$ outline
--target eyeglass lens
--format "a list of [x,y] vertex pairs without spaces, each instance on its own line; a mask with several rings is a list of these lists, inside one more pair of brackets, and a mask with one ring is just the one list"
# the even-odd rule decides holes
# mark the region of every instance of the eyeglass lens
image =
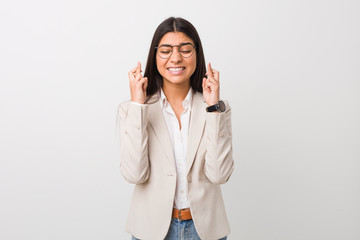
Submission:
[[185,45],[175,46],[162,46],[158,47],[158,53],[161,58],[169,58],[171,55],[173,51],[173,47],[178,47],[178,50],[181,56],[185,58],[189,57],[193,54],[194,50],[194,47],[190,44],[183,44]]

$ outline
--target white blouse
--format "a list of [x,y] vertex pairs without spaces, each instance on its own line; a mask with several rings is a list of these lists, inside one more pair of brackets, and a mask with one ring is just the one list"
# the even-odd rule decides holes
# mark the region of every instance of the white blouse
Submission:
[[174,203],[174,207],[178,209],[189,208],[190,206],[188,199],[188,187],[186,173],[186,164],[188,132],[190,120],[191,112],[191,108],[192,98],[193,92],[191,87],[186,97],[182,103],[184,110],[180,116],[181,130],[179,124],[179,123],[175,114],[162,89],[161,90],[161,98],[160,105],[162,109],[163,115],[167,125],[171,141],[176,165],[177,175],[177,182],[175,198]]

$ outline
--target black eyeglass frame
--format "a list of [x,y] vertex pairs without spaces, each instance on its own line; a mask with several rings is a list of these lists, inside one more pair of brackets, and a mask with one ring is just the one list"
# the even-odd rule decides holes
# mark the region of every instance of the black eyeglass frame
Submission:
[[[186,58],[187,58],[191,57],[196,50],[196,45],[191,44],[193,43],[187,42],[186,43],[182,43],[178,45],[163,44],[163,45],[156,47],[154,48],[157,50],[160,48],[161,47],[171,47],[171,55],[170,53],[169,57],[165,58],[161,57],[159,53],[158,52],[158,50],[157,53],[161,59],[166,59],[170,58],[173,52],[173,48],[176,47],[178,48],[178,51],[181,57]],[[191,55],[186,57],[183,56],[180,50],[180,46],[181,47],[185,45],[191,45],[193,47],[195,51],[193,51]]]

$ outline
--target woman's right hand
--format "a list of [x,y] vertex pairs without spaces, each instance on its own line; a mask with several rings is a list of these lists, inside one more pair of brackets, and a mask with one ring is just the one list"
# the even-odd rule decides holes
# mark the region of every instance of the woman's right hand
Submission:
[[129,78],[131,97],[131,101],[141,104],[145,104],[146,94],[146,89],[148,84],[148,80],[146,76],[145,79],[141,74],[141,66],[140,62],[138,62],[136,67],[130,71],[129,72],[128,74]]

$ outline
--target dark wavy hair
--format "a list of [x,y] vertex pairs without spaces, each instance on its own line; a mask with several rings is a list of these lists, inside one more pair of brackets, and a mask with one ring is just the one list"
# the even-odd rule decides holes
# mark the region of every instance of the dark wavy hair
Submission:
[[205,76],[206,70],[205,60],[202,46],[200,38],[194,26],[188,21],[182,18],[170,17],[162,22],[157,28],[154,34],[151,44],[147,60],[144,76],[148,78],[148,85],[146,90],[147,98],[145,102],[148,102],[151,97],[160,90],[163,85],[163,78],[158,71],[156,61],[156,48],[164,35],[169,32],[181,32],[191,38],[194,43],[196,51],[196,67],[195,71],[190,78],[190,84],[193,90],[197,91],[202,93],[202,80]]

